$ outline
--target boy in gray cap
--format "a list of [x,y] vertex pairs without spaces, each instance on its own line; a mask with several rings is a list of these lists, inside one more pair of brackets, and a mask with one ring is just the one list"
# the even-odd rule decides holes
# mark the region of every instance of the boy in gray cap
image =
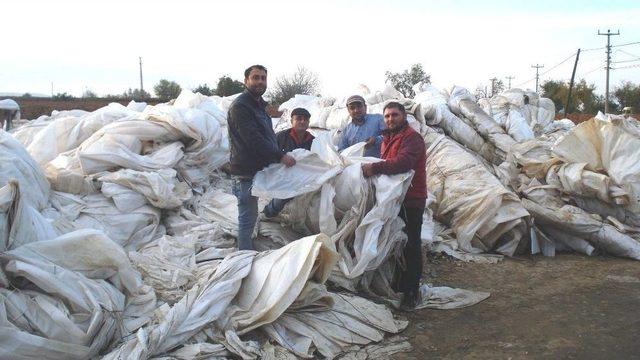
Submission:
[[363,97],[359,95],[352,95],[347,100],[346,105],[352,121],[346,125],[342,131],[342,135],[339,143],[338,150],[341,151],[359,142],[366,142],[364,156],[380,158],[380,147],[382,140],[382,131],[386,128],[381,114],[366,114],[366,102]]

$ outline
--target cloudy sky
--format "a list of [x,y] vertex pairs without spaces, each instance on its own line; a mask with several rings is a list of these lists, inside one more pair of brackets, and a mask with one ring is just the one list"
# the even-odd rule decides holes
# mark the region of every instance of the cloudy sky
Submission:
[[176,81],[184,88],[192,88],[204,82],[214,86],[220,76],[227,75],[241,81],[244,68],[255,63],[266,64],[271,79],[294,71],[300,65],[318,74],[323,95],[344,96],[363,83],[375,90],[384,87],[385,71],[401,71],[416,63],[422,64],[435,85],[444,87],[456,84],[472,89],[489,84],[489,78],[513,76],[512,87],[535,88],[533,64],[543,64],[541,80],[570,78],[576,49],[595,49],[581,53],[577,76],[597,85],[603,93],[606,36],[597,36],[598,31],[620,31],[621,35],[612,37],[613,48],[611,81],[612,87],[624,80],[640,83],[640,1],[512,1],[412,1],[408,0],[324,1],[187,1],[48,1],[12,0],[2,4],[0,68],[0,92],[52,93],[65,92],[78,96],[87,88],[101,95],[138,87],[138,56],[143,57],[144,87],[148,90],[162,78]]

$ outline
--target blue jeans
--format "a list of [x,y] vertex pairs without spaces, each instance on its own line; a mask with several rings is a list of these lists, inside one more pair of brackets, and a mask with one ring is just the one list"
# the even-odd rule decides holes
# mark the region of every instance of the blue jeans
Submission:
[[239,250],[253,250],[253,246],[252,235],[258,215],[258,198],[251,195],[251,191],[253,179],[248,179],[241,178],[233,180],[233,188],[232,190],[238,201],[238,223],[239,227],[238,232],[238,246]]
[[263,210],[265,216],[270,218],[273,217],[277,216],[280,212],[291,199],[276,199],[274,198],[267,204]]

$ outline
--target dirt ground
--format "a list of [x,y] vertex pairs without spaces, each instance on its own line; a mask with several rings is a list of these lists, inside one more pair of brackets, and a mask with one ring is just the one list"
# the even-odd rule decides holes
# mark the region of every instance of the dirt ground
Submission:
[[602,256],[589,257],[571,254],[560,254],[553,258],[535,256],[506,259],[497,264],[478,264],[455,261],[439,255],[428,257],[423,280],[436,286],[445,286],[491,292],[490,298],[474,306],[455,310],[438,310],[424,309],[408,315],[411,325],[401,334],[408,337],[414,348],[412,352],[396,354],[393,359],[423,359],[442,358],[499,359],[542,358],[565,359],[623,359],[640,358],[640,262],[631,260]]

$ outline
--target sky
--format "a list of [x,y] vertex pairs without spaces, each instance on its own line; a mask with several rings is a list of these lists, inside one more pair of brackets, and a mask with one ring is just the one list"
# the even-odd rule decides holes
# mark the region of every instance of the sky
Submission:
[[292,73],[301,65],[319,76],[322,96],[348,96],[362,83],[374,91],[384,89],[386,71],[400,72],[419,62],[437,87],[464,86],[471,90],[488,85],[494,76],[508,84],[507,76],[513,76],[512,87],[535,89],[535,64],[542,64],[540,80],[569,80],[577,49],[595,49],[581,52],[576,76],[595,84],[598,92],[604,93],[606,36],[598,36],[598,31],[619,31],[620,35],[611,37],[612,47],[611,89],[625,81],[640,83],[640,1],[496,1],[414,1],[410,0],[322,1],[250,1],[244,0],[222,1],[120,1],[61,1],[10,0],[2,5],[0,68],[0,92],[52,94],[66,92],[78,97],[87,89],[100,95],[122,93],[128,88],[139,88],[138,58],[142,56],[144,88],[149,91],[162,78],[175,81],[188,90],[206,82],[213,88],[223,74],[242,81],[244,69],[253,64],[264,64],[269,70],[269,80]]

